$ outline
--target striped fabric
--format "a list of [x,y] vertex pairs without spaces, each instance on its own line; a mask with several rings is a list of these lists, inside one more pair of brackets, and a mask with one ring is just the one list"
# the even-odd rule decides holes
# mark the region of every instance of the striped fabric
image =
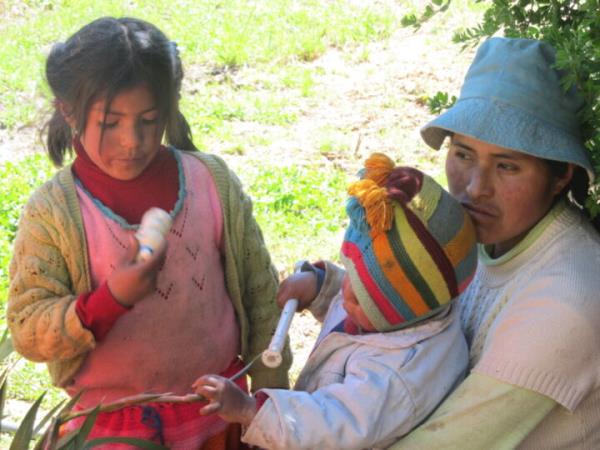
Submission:
[[348,191],[351,196],[346,207],[350,221],[341,250],[341,258],[349,276],[352,287],[363,310],[378,332],[398,329],[433,315],[445,307],[465,289],[474,275],[477,263],[475,233],[471,220],[460,204],[434,180],[416,169],[405,167],[396,167],[386,155],[375,153],[366,161],[361,180],[352,184]]

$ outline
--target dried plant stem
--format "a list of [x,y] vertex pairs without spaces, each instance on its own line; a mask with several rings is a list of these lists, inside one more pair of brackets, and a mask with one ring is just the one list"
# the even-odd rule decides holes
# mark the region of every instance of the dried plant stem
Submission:
[[[202,401],[206,401],[205,397],[195,394],[189,394],[182,396],[177,396],[170,393],[164,393],[150,394],[146,393],[122,398],[114,402],[99,406],[65,414],[60,417],[61,422],[64,423],[79,417],[88,415],[97,410],[99,412],[111,412],[122,408],[140,404],[155,402],[182,403],[188,403]],[[228,379],[235,381],[246,373],[261,355],[260,352],[243,368]]]

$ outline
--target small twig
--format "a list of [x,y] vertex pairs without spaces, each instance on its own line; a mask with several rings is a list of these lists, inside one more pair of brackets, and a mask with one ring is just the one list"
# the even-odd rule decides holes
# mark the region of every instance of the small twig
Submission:
[[[125,407],[152,402],[171,403],[189,403],[207,400],[204,396],[195,394],[189,394],[182,396],[177,396],[170,393],[166,393],[150,394],[146,393],[122,398],[114,402],[96,407],[66,414],[60,418],[63,423],[79,417],[88,415],[94,411],[103,412],[111,412]],[[247,373],[247,372],[263,353],[259,353],[247,364],[239,371],[229,378],[232,382],[236,380]]]

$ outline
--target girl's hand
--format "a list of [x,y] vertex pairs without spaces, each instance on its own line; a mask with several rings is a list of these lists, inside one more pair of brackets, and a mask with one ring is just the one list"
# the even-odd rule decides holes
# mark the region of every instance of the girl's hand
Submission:
[[166,241],[159,247],[151,257],[144,261],[136,262],[136,256],[138,251],[139,245],[136,239],[132,234],[127,254],[107,280],[108,286],[112,294],[119,303],[126,307],[130,307],[148,295],[154,290],[158,273],[165,259],[167,246]]
[[296,272],[281,282],[277,294],[276,300],[281,309],[289,298],[296,298],[298,301],[298,311],[307,308],[313,301],[317,295],[317,275],[313,272],[308,271],[306,272]]
[[200,414],[206,415],[215,413],[225,421],[230,422],[239,423],[246,426],[250,424],[256,413],[256,401],[254,397],[246,393],[232,381],[226,378],[216,375],[205,375],[196,380],[192,386],[196,393],[205,397],[210,402],[200,410]]

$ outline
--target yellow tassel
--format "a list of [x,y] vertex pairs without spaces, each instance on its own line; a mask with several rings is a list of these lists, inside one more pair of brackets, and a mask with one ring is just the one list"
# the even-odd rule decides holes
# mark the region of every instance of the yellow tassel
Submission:
[[390,229],[392,225],[393,217],[393,208],[391,202],[388,197],[386,189],[378,186],[374,180],[370,179],[364,179],[351,184],[348,189],[348,194],[357,198],[358,201],[365,210],[365,218],[371,229],[371,235],[374,236]]
[[387,155],[380,153],[374,153],[369,156],[364,165],[366,170],[364,178],[373,180],[379,186],[384,186],[390,173],[394,168],[394,163]]

